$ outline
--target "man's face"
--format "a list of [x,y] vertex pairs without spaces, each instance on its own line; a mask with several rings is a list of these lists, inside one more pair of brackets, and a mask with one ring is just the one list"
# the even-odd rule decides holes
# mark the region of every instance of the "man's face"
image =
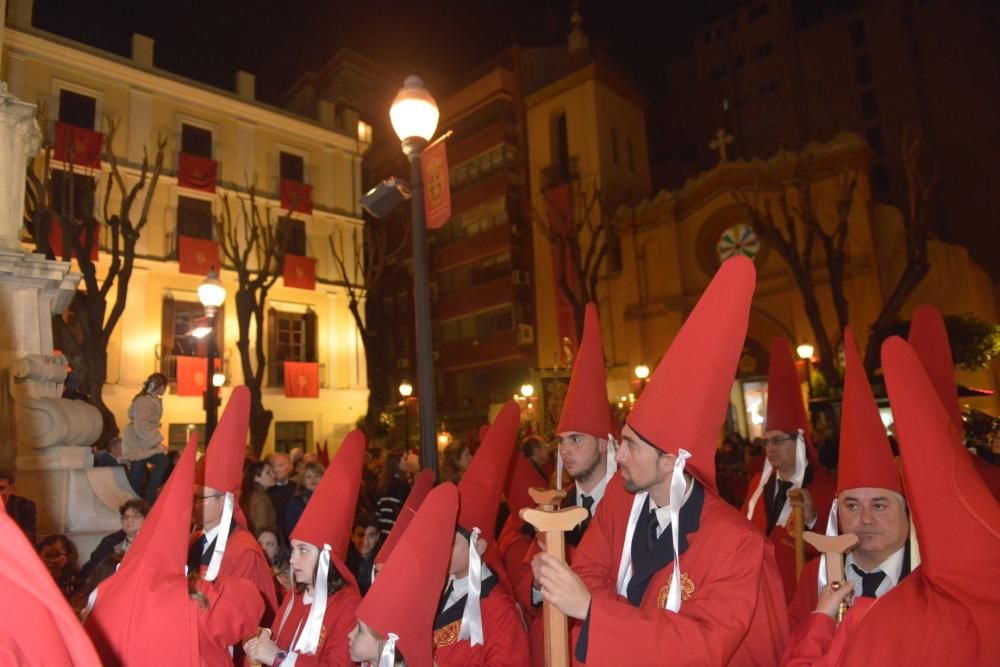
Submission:
[[632,493],[644,492],[668,478],[672,469],[674,456],[669,454],[663,454],[658,450],[642,440],[627,424],[622,431],[622,444],[617,448],[615,458],[622,475],[626,490]]
[[548,462],[550,455],[548,448],[544,443],[541,443],[533,450],[531,460],[539,466],[543,466]]
[[764,433],[764,451],[767,458],[775,469],[788,473],[794,471],[797,436],[780,430],[770,430]]
[[271,465],[276,481],[280,483],[286,482],[291,473],[292,469],[290,460],[287,455],[282,454],[278,454],[271,457]]
[[111,455],[117,459],[121,457],[122,453],[122,441],[117,438],[113,438],[109,443],[109,448],[108,450]]
[[352,538],[355,547],[362,556],[367,558],[371,553],[377,543],[379,535],[379,531],[374,526],[356,526],[353,533]]
[[573,480],[588,480],[599,466],[607,452],[607,442],[599,439],[593,435],[577,432],[570,431],[558,433],[559,443],[559,452],[563,460],[563,468]]
[[219,525],[223,511],[225,494],[211,487],[195,486],[193,512],[193,519],[207,531]]
[[6,506],[6,504],[9,498],[14,492],[14,487],[9,480],[4,479],[0,479],[0,497]]
[[899,495],[886,489],[863,487],[843,491],[838,497],[838,513],[842,533],[856,533],[860,539],[856,551],[865,553],[872,562],[880,562],[903,546],[909,534],[909,523],[905,507]]
[[130,540],[134,539],[144,523],[146,517],[135,509],[130,507],[121,517],[121,521],[122,529]]

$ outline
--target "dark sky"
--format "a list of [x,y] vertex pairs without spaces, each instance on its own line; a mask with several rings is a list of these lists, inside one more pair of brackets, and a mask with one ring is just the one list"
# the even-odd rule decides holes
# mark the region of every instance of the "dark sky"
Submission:
[[[286,0],[280,3],[257,0],[175,0],[169,3],[154,3],[143,0],[35,0],[35,26],[128,56],[131,33],[138,32],[156,39],[156,66],[222,87],[232,88],[236,69],[245,69],[257,75],[258,98],[272,102],[304,72],[324,64],[340,47],[352,47],[375,61],[403,71],[431,68],[448,77],[457,77],[515,42],[528,46],[565,45],[571,4],[570,0],[428,0],[407,2],[362,0]],[[592,46],[612,57],[650,97],[655,99],[664,61],[691,48],[691,36],[700,23],[734,2],[730,0],[583,0],[581,12]]]

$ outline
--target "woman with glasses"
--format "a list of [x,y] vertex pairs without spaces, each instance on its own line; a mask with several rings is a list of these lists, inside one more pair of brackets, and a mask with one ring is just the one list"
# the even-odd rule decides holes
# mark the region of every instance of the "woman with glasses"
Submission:
[[68,601],[72,598],[79,584],[78,555],[76,547],[67,536],[60,534],[47,536],[36,546],[40,557],[59,588]]

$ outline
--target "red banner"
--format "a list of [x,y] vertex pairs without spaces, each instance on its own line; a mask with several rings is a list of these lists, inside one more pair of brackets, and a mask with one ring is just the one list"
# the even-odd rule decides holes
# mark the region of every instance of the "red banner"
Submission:
[[217,242],[213,240],[190,237],[181,235],[179,239],[179,272],[205,276],[211,268],[220,269],[219,250]]
[[283,260],[283,273],[284,285],[287,287],[314,290],[316,285],[316,258],[285,254]]
[[[57,260],[63,260],[65,256],[63,245],[63,230],[60,218],[52,214],[48,236],[48,242]],[[99,231],[95,228],[93,241],[90,248],[90,261],[97,262],[99,258]],[[85,245],[85,239],[86,229],[81,223],[71,224],[71,228],[78,228],[78,236],[81,245]],[[75,248],[70,247],[70,257],[76,257]]]
[[180,152],[178,170],[178,186],[189,188],[209,193],[214,193],[216,189],[217,177],[217,161],[207,158]]
[[104,138],[103,133],[59,122],[55,122],[55,160],[69,161],[71,156],[73,164],[100,169]]
[[[572,291],[576,288],[576,281],[569,244],[565,244],[563,258],[559,257],[559,250],[555,244],[550,244],[552,251],[553,277],[556,287],[556,312],[559,340],[562,341],[568,338],[573,344],[573,350],[577,347],[576,327],[572,307],[558,286],[560,282],[560,269],[564,274],[566,283]],[[553,233],[566,237],[571,236],[574,220],[569,183],[552,186],[546,193],[549,223]]]
[[[191,356],[176,356],[176,365],[177,396],[200,396],[204,395],[209,380],[207,372],[207,358]],[[214,359],[216,372],[221,370],[221,359]]]
[[312,213],[312,185],[285,179],[280,180],[280,204],[282,208],[293,212]]
[[446,147],[446,142],[442,140],[422,152],[420,156],[421,175],[423,183],[426,227],[430,229],[436,229],[444,225],[451,216],[451,202],[450,185]]
[[284,361],[284,389],[286,397],[299,398],[319,398],[319,364],[315,362],[300,362]]

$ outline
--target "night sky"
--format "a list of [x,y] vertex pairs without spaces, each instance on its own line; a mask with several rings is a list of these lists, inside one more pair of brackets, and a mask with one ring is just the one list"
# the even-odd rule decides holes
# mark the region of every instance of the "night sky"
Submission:
[[[131,34],[136,31],[156,39],[156,66],[231,90],[236,70],[243,69],[256,74],[258,98],[272,103],[304,72],[317,69],[343,47],[353,48],[376,62],[404,72],[429,68],[453,80],[515,42],[525,46],[563,45],[569,30],[570,0],[512,0],[489,2],[478,0],[427,0],[420,2],[344,0],[267,2],[250,0],[178,0],[162,3],[127,0],[87,2],[80,0],[35,0],[35,26],[128,56]],[[733,0],[659,0],[583,0],[581,12],[592,47],[614,59],[650,98],[656,100],[667,59],[690,50],[697,25],[736,4]]]

